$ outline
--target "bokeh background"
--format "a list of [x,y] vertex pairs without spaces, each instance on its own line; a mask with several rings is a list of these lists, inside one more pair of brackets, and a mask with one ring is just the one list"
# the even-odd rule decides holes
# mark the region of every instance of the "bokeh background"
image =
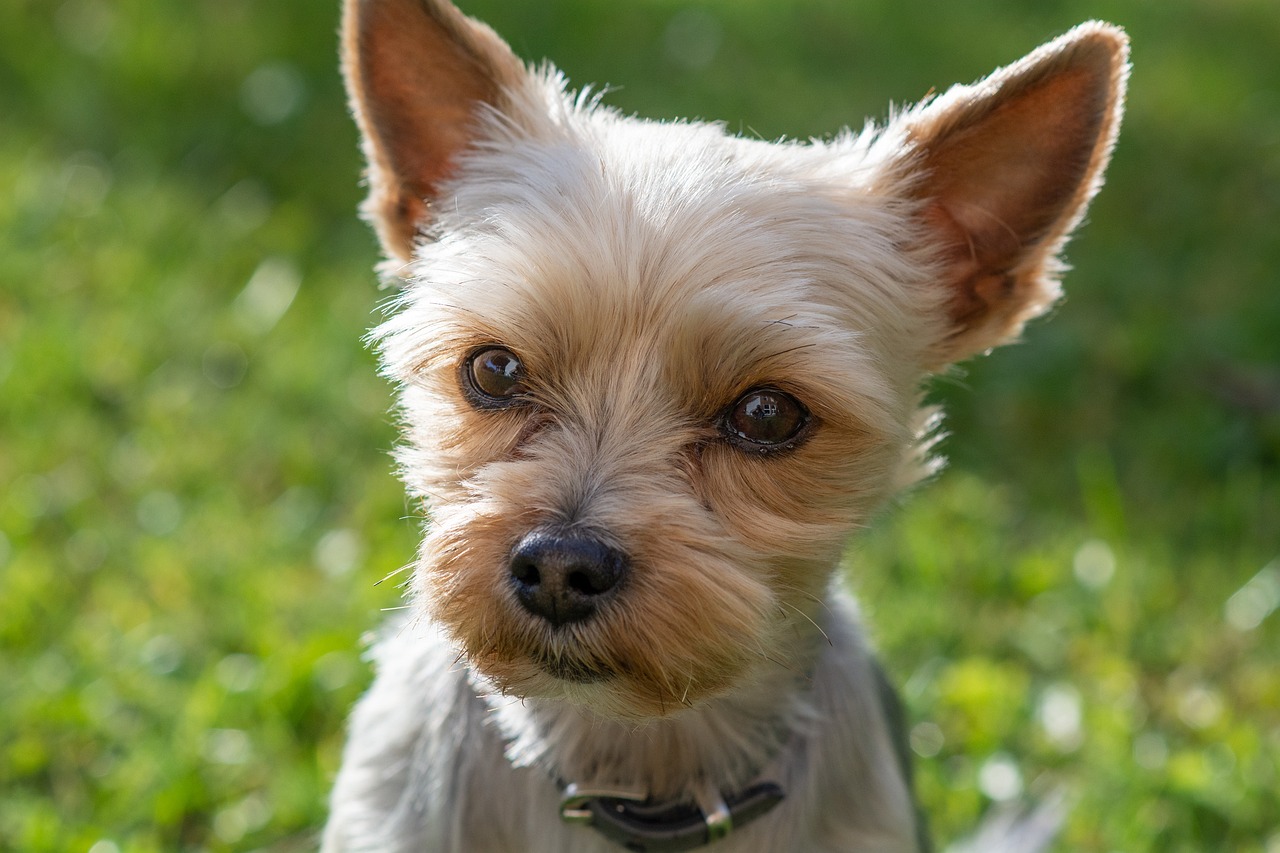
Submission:
[[[8,0],[0,5],[0,849],[19,851],[295,851],[313,845],[340,750],[344,715],[370,678],[358,642],[400,600],[395,581],[377,583],[411,558],[418,524],[391,472],[390,395],[360,337],[377,320],[374,240],[355,216],[360,165],[335,66],[336,2],[270,3],[254,0]],[[936,382],[931,395],[949,407],[948,471],[883,517],[849,552],[849,572],[911,709],[921,795],[940,839],[953,839],[988,809],[1065,786],[1075,804],[1058,851],[1280,851],[1280,236],[1280,9],[1273,0],[920,0],[700,0],[467,1],[464,8],[494,24],[526,59],[554,58],[575,83],[613,83],[608,102],[643,115],[709,117],[757,137],[824,135],[955,81],[970,81],[1090,16],[1125,24],[1135,43],[1130,109],[1108,182],[1072,249],[1067,301],[1011,346]]]

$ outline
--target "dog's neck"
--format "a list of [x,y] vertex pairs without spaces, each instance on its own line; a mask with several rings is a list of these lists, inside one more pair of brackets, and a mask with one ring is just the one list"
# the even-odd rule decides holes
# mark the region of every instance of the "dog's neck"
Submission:
[[741,788],[770,768],[809,728],[815,716],[810,697],[813,669],[826,642],[817,627],[806,623],[808,631],[791,624],[785,649],[775,646],[769,660],[762,659],[732,692],[656,720],[610,720],[582,705],[563,700],[509,697],[481,689],[492,719],[505,739],[507,755],[514,767],[536,767],[562,785],[625,786],[659,800],[686,798],[709,786],[725,791]]

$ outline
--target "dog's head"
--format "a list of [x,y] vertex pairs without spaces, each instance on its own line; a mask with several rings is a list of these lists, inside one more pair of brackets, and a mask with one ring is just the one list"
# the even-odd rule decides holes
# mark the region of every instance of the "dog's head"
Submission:
[[660,717],[727,691],[765,661],[786,666],[794,635],[812,635],[826,584],[846,538],[886,496],[921,472],[919,386],[928,372],[1010,339],[1057,298],[1058,253],[1099,184],[1117,128],[1127,65],[1125,37],[1108,25],[1086,24],[972,87],[958,87],[875,128],[822,143],[768,143],[728,136],[720,126],[630,119],[566,91],[554,70],[529,71],[493,32],[442,0],[347,0],[343,62],[370,169],[366,209],[404,286],[391,317],[376,333],[388,373],[400,383],[407,442],[400,458],[409,487],[429,504],[430,519],[413,581],[419,600],[484,676],[514,695],[571,698],[612,716]]

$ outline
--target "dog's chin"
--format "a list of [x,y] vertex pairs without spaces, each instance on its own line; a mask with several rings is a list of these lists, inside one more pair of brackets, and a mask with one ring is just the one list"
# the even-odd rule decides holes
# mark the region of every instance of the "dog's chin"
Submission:
[[522,699],[571,699],[583,693],[583,688],[590,688],[589,693],[596,694],[602,692],[623,693],[627,691],[619,674],[606,664],[542,652],[533,652],[512,660],[496,661],[491,657],[484,659],[470,658],[470,666],[500,693]]
[[561,658],[556,659],[549,658],[536,661],[536,665],[547,675],[557,680],[576,685],[598,684],[613,680],[614,674],[609,667],[604,665]]
[[546,700],[576,706],[604,718],[634,722],[667,718],[695,707],[713,696],[709,694],[675,697],[653,690],[605,664],[534,653],[517,661],[470,660],[471,668],[494,692],[520,700]]

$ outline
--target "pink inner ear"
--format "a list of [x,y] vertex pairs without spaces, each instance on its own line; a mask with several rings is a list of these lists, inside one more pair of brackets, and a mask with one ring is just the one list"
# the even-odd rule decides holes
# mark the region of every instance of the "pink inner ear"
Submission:
[[1114,136],[1123,96],[1126,44],[1123,33],[1105,25],[1087,24],[973,87],[957,87],[910,118],[910,132],[917,142],[923,180],[917,191],[925,201],[922,216],[930,236],[939,247],[943,284],[949,288],[950,337],[938,354],[943,363],[998,345],[1017,333],[1026,320],[1044,311],[1058,295],[1056,255],[1099,185]]
[[344,22],[344,69],[355,115],[363,134],[369,164],[370,194],[366,207],[389,254],[408,259],[414,238],[428,218],[427,206],[453,171],[458,154],[469,145],[481,104],[499,105],[504,87],[518,84],[524,68],[503,41],[487,27],[468,18],[445,0],[347,0]]
[[1019,264],[1064,216],[1070,216],[1079,199],[1105,112],[1106,89],[1089,69],[1069,69],[1008,100],[1000,102],[973,123],[956,130],[931,151],[925,162],[933,178],[930,188],[936,216],[953,225],[955,249],[989,273],[1006,272]]
[[498,100],[498,85],[491,74],[435,21],[419,12],[408,19],[381,5],[375,5],[361,44],[360,66],[369,120],[379,133],[379,141],[399,179],[420,197],[432,195],[440,181],[450,173],[452,155],[466,145],[478,104]]

